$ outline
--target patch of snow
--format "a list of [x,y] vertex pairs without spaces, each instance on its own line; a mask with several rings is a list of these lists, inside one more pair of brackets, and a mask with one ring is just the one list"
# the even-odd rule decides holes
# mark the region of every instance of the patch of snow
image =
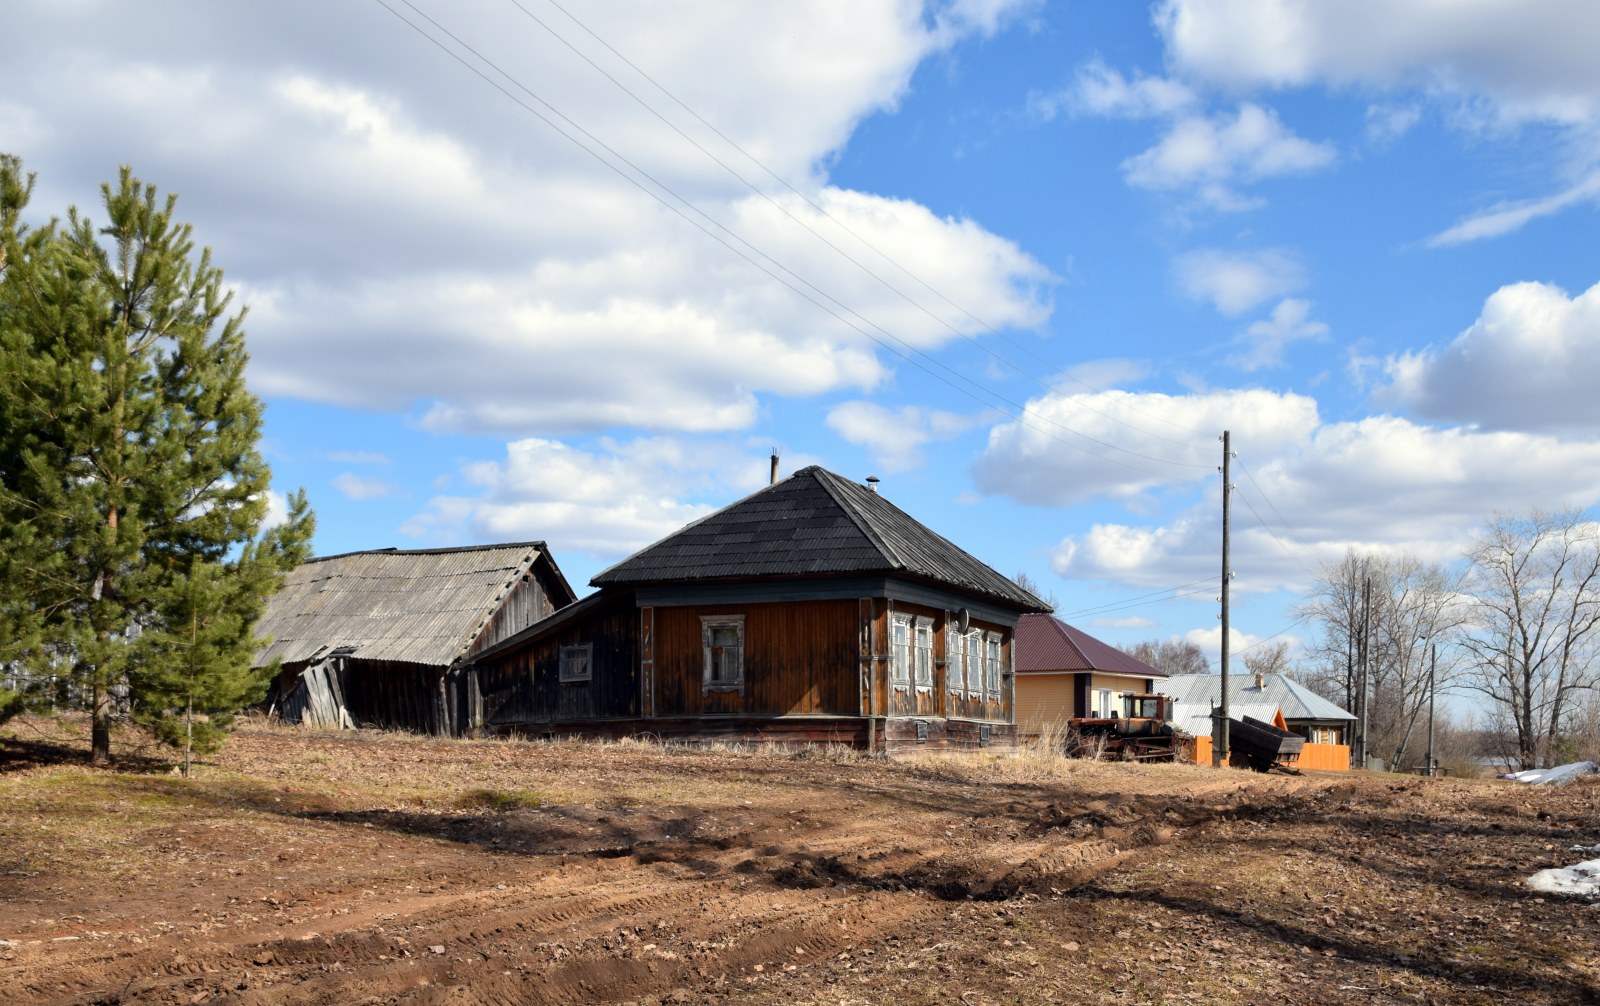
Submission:
[[1563,785],[1580,777],[1600,772],[1600,766],[1591,761],[1581,761],[1544,769],[1533,769],[1510,773],[1503,778],[1532,785]]
[[1545,893],[1581,896],[1600,896],[1600,858],[1582,862],[1569,867],[1545,869],[1537,872],[1527,880],[1528,886],[1535,890]]

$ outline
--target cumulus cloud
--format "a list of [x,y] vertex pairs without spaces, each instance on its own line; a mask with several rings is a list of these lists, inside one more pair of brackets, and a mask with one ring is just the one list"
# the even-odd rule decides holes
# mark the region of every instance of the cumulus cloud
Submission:
[[[929,7],[798,2],[769,12],[739,5],[707,16],[650,16],[626,6],[583,11],[585,23],[805,195],[794,196],[685,111],[668,108],[664,124],[514,8],[484,3],[455,4],[438,19],[511,75],[506,89],[548,123],[494,90],[381,9],[286,3],[235,9],[195,3],[161,24],[122,9],[56,5],[16,12],[12,30],[39,43],[13,55],[0,121],[30,136],[29,167],[41,172],[35,206],[94,205],[97,182],[116,171],[107,149],[171,192],[250,307],[251,383],[261,393],[412,415],[427,429],[546,435],[629,424],[648,430],[700,432],[748,427],[765,397],[871,390],[889,375],[888,335],[928,349],[972,330],[970,318],[945,306],[922,312],[891,286],[927,302],[926,292],[879,256],[887,254],[968,310],[997,326],[1035,326],[1048,316],[1050,274],[1021,250],[966,219],[938,217],[919,204],[830,187],[823,168],[865,115],[895,107],[919,62],[961,40],[994,32],[1032,2],[958,0]],[[627,65],[568,22],[569,40],[618,77],[650,91]],[[762,195],[698,150],[670,126],[688,133],[762,191]],[[861,272],[831,243],[887,281]]]
[[528,438],[509,443],[504,459],[465,464],[461,475],[474,493],[438,496],[402,527],[403,534],[433,542],[545,539],[605,561],[616,560],[763,486],[769,469],[766,456],[745,446],[714,440],[649,437],[623,442],[604,440],[589,451],[555,440]]
[[1233,117],[1186,116],[1176,121],[1156,146],[1125,161],[1123,166],[1128,182],[1136,187],[1160,190],[1195,188],[1217,209],[1228,210],[1249,204],[1231,188],[1236,181],[1250,182],[1281,175],[1307,173],[1330,165],[1337,157],[1331,144],[1307,141],[1287,129],[1272,110],[1246,102]]
[[[1428,561],[1452,561],[1460,557],[1467,533],[1493,511],[1519,512],[1535,505],[1592,505],[1600,501],[1600,443],[1533,434],[1432,427],[1394,416],[1376,416],[1357,421],[1302,426],[1293,437],[1265,443],[1236,433],[1234,443],[1242,459],[1234,468],[1233,543],[1234,590],[1249,593],[1303,588],[1318,563],[1337,560],[1350,547],[1409,552]],[[1064,577],[1159,589],[1216,575],[1221,500],[1213,488],[1169,518],[1148,523],[1103,521],[1060,541],[1052,554],[1052,568]]]
[[1488,298],[1477,320],[1446,346],[1390,356],[1384,367],[1390,383],[1379,392],[1380,398],[1430,418],[1473,423],[1489,429],[1592,433],[1600,426],[1600,399],[1594,392],[1600,385],[1600,283],[1575,297],[1550,284],[1526,282],[1503,286]]
[[[1308,397],[1257,390],[1231,390],[1192,395],[1142,394],[1115,390],[1088,394],[1050,394],[1028,402],[1023,419],[1006,422],[991,428],[986,447],[972,469],[980,491],[1032,505],[1061,507],[1100,497],[1129,500],[1151,491],[1183,487],[1214,478],[1221,451],[1216,438],[1225,428],[1260,451],[1276,452],[1302,442],[1318,424],[1317,403]],[[1129,540],[1128,547],[1146,549],[1154,546]]]
[[1310,319],[1310,302],[1301,299],[1287,298],[1277,304],[1270,317],[1250,324],[1237,340],[1244,348],[1229,359],[1246,372],[1270,367],[1282,366],[1285,349],[1294,342],[1325,339],[1329,330],[1328,324]]
[[868,401],[858,400],[840,404],[831,410],[826,419],[826,424],[848,442],[866,447],[876,463],[890,473],[918,467],[923,461],[923,446],[955,436],[976,424],[977,418],[946,411],[908,405],[894,410]]
[[1047,99],[1042,103],[1041,110],[1065,104],[1083,113],[1110,117],[1133,118],[1170,117],[1186,111],[1197,104],[1197,96],[1183,83],[1168,78],[1137,74],[1131,80],[1099,60],[1093,60],[1081,70],[1073,86],[1053,100]]
[[1177,278],[1185,293],[1194,299],[1210,301],[1223,314],[1234,315],[1242,313],[1269,299],[1294,291],[1304,284],[1303,269],[1296,255],[1284,249],[1266,249],[1250,252],[1228,252],[1217,249],[1203,249],[1179,255],[1175,263]]
[[1489,99],[1502,119],[1592,123],[1600,112],[1600,65],[1592,56],[1600,47],[1600,24],[1586,0],[1528,0],[1516,3],[1449,4],[1422,0],[1348,0],[1334,5],[1313,0],[1281,0],[1268,4],[1245,0],[1163,0],[1154,14],[1172,64],[1187,76],[1236,87],[1285,87],[1321,83],[1382,88],[1415,87],[1442,94]]
[[1354,0],[1329,4],[1314,0],[1280,0],[1267,4],[1244,0],[1162,0],[1154,13],[1171,72],[1186,81],[1240,91],[1322,85],[1399,96],[1369,109],[1368,137],[1386,143],[1412,127],[1420,117],[1419,101],[1443,108],[1445,121],[1472,132],[1505,133],[1527,125],[1553,126],[1566,142],[1555,171],[1564,182],[1556,193],[1492,207],[1433,237],[1431,244],[1445,245],[1501,235],[1536,218],[1596,199],[1592,174],[1600,159],[1600,62],[1592,57],[1600,47],[1600,22],[1587,0],[1529,0],[1523,3],[1438,3],[1431,0]]

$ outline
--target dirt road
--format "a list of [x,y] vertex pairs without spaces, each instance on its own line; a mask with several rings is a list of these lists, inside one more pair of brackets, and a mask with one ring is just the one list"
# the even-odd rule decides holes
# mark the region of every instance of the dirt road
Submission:
[[1264,776],[1183,766],[1130,766],[968,756],[895,763],[820,751],[796,754],[673,750],[638,744],[472,742],[247,728],[189,781],[132,758],[115,771],[88,770],[60,724],[32,721],[12,730],[0,781],[0,1003],[785,1003],[1559,1003],[1600,1001],[1600,915],[1584,903],[1538,896],[1521,883],[1533,869],[1585,860],[1568,847],[1600,843],[1600,784],[1539,791],[1504,783],[1382,778]]

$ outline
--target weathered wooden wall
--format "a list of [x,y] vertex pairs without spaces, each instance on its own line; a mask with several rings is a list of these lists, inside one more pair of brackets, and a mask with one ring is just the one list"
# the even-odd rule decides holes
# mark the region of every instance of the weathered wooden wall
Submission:
[[469,657],[511,636],[553,613],[557,608],[547,579],[550,575],[547,564],[537,560],[531,569],[509,589],[506,596],[489,617],[467,651]]
[[[766,715],[858,715],[859,699],[856,688],[859,665],[857,602],[853,600],[816,601],[727,605],[660,606],[653,608],[653,683],[654,715],[665,717],[711,713]],[[703,687],[702,615],[744,615],[744,692],[707,692]]]
[[[472,671],[482,698],[482,727],[490,728],[557,722],[640,716],[638,613],[630,595],[623,595],[539,639],[477,662]],[[591,678],[586,682],[560,682],[559,677],[560,651],[563,646],[592,643]]]
[[427,733],[449,733],[446,706],[447,697],[442,686],[444,670],[436,666],[387,661],[367,661],[356,658],[344,659],[338,678],[346,708],[360,727],[404,730]]

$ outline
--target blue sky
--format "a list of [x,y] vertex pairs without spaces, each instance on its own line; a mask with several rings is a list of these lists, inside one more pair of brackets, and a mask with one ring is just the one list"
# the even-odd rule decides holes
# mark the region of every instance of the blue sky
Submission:
[[1318,567],[1355,546],[1453,562],[1489,513],[1600,502],[1600,240],[1600,12],[1586,0],[1497,2],[1164,0],[1153,5],[1008,2],[562,5],[532,0],[138,6],[75,0],[12,11],[0,87],[0,145],[37,172],[40,215],[74,203],[96,215],[96,187],[124,164],[171,193],[248,305],[252,385],[268,404],[265,445],[280,493],[304,485],[319,516],[319,552],[544,538],[573,583],[764,483],[773,446],[785,472],[815,462],[854,478],[876,473],[893,501],[1003,572],[1028,572],[1072,622],[1116,644],[1182,635],[1216,653],[1220,432],[1233,431],[1235,650],[1275,634],[1303,638],[1292,609]]

